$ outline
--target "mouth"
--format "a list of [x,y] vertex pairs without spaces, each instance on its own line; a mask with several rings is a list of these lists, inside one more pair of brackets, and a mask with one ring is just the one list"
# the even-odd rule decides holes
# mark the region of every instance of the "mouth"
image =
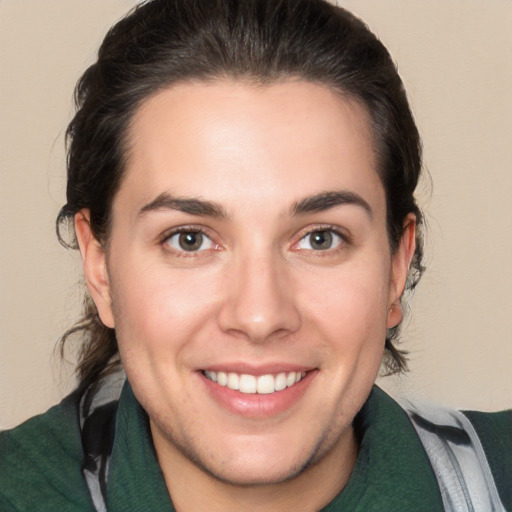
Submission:
[[294,371],[288,372],[282,372],[275,374],[266,374],[258,376],[247,374],[242,374],[230,372],[203,370],[202,373],[206,378],[220,386],[245,394],[263,394],[267,395],[276,393],[292,387],[301,381],[307,374],[307,372]]

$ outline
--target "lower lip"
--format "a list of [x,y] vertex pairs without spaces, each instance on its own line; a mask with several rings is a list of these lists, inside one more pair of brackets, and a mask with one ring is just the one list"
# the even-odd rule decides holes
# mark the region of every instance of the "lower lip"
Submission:
[[309,371],[300,381],[292,386],[270,394],[245,394],[240,392],[218,384],[205,377],[202,372],[198,372],[210,395],[220,406],[235,414],[253,418],[264,418],[278,415],[283,413],[290,409],[299,402],[316,375],[317,371]]

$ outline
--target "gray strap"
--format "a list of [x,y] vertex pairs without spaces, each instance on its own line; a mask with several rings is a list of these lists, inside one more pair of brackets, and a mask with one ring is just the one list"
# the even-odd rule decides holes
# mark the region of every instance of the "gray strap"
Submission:
[[417,432],[429,458],[436,476],[440,488],[445,510],[449,512],[506,512],[500,498],[482,445],[474,428],[466,416],[459,411],[431,406],[416,406],[408,404],[404,407]]
[[[112,428],[115,423],[115,413],[117,406],[126,377],[123,369],[109,375],[102,380],[100,387],[86,407],[85,392],[79,405],[79,419],[82,436],[82,443],[84,448],[86,459],[82,472],[87,485],[95,508],[97,512],[107,512],[106,501],[106,487],[108,478],[113,439],[105,432],[107,424]],[[94,420],[96,416],[106,421],[100,422]]]

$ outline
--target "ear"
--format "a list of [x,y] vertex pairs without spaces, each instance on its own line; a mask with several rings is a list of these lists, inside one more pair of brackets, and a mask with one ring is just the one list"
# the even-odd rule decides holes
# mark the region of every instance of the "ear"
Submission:
[[403,318],[403,314],[400,300],[404,291],[410,266],[416,247],[416,215],[410,214],[405,218],[403,232],[399,246],[392,257],[392,263],[388,314],[387,325],[388,329],[394,327],[400,323]]
[[74,219],[75,231],[81,255],[84,272],[88,288],[99,314],[101,320],[106,327],[114,328],[114,319],[112,311],[112,306],[111,293],[106,261],[106,255],[102,246],[95,237],[91,229],[90,222],[90,211],[87,209],[82,209],[76,214]]

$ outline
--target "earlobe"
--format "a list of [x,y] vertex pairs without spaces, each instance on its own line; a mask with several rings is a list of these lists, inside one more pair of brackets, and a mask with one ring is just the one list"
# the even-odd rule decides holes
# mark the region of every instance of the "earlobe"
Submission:
[[403,232],[400,244],[392,258],[392,271],[387,324],[387,328],[392,328],[399,324],[403,318],[402,306],[400,300],[405,289],[410,266],[416,247],[416,215],[410,214],[405,218]]
[[403,317],[403,313],[401,304],[400,300],[398,300],[392,304],[389,309],[387,323],[386,327],[389,329],[394,327],[398,325],[402,321]]
[[88,209],[83,209],[76,214],[74,219],[75,231],[81,255],[86,282],[90,293],[98,311],[101,320],[107,327],[114,328],[114,320],[112,310],[111,294],[106,262],[106,257],[105,250],[95,237],[91,229],[90,222],[90,213]]

